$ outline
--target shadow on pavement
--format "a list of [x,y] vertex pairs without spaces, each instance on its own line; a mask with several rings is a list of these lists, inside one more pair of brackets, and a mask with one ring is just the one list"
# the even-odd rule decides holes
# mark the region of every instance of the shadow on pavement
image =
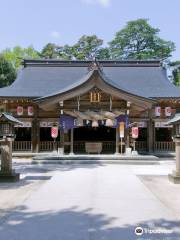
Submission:
[[[165,219],[154,219],[144,222],[138,222],[134,224],[125,225],[113,227],[112,223],[116,219],[110,218],[102,214],[94,214],[91,209],[80,210],[76,207],[74,207],[60,211],[35,211],[31,212],[24,206],[19,207],[19,208],[12,210],[13,214],[6,218],[4,222],[0,221],[0,239],[27,240],[87,240],[143,240],[150,239],[157,240],[161,239],[166,240],[178,240],[180,235],[179,229],[180,225],[179,221],[169,221]],[[155,234],[145,233],[141,236],[136,236],[135,229],[138,225],[139,226],[145,229],[160,229],[169,230],[172,232],[166,233],[157,233]]]

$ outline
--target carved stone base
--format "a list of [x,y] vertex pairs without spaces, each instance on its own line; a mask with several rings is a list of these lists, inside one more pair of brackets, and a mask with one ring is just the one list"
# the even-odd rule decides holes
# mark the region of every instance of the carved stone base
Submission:
[[0,182],[15,182],[20,180],[20,174],[18,173],[13,172],[11,173],[6,173],[0,172]]
[[180,184],[180,172],[173,171],[173,173],[168,175],[169,180],[174,183],[176,184]]

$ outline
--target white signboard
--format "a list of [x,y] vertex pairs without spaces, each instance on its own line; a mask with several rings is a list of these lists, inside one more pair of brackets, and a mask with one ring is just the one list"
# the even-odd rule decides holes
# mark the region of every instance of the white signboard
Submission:
[[139,122],[137,123],[139,128],[147,128],[147,122]]
[[43,127],[41,128],[45,127],[45,128],[49,127],[53,127],[55,123],[57,126],[58,124],[58,122],[54,122],[50,121],[51,122],[45,121],[40,121],[40,127]]
[[23,122],[23,125],[19,125],[17,124],[13,127],[20,128],[31,128],[32,127],[32,123],[30,122]]
[[167,122],[155,122],[155,128],[171,128],[174,126],[170,125],[167,125]]

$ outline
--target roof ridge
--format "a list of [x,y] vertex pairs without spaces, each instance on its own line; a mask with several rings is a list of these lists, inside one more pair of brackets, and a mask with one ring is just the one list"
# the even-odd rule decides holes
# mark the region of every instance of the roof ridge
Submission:
[[[52,66],[54,67],[59,66],[69,67],[70,66],[77,66],[81,67],[87,66],[95,61],[93,60],[68,60],[50,59],[24,59],[22,63],[23,63],[24,67],[32,66],[36,67],[37,66],[47,67]],[[97,62],[106,67],[107,66],[150,66],[158,66],[156,67],[162,66],[162,63],[160,59],[154,59],[142,60],[130,59],[128,60],[97,60]]]

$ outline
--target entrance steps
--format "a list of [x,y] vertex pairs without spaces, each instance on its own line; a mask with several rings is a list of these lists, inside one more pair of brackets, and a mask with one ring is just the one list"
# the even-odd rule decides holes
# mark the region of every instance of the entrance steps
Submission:
[[36,156],[32,158],[32,163],[36,164],[40,163],[41,164],[90,164],[95,163],[93,164],[100,163],[123,164],[159,164],[159,158],[155,156],[151,155],[135,155],[137,156],[129,155],[131,156],[118,154],[110,155],[96,155],[92,154],[88,155],[60,155],[54,154],[50,153],[52,154],[42,155],[36,155]]

